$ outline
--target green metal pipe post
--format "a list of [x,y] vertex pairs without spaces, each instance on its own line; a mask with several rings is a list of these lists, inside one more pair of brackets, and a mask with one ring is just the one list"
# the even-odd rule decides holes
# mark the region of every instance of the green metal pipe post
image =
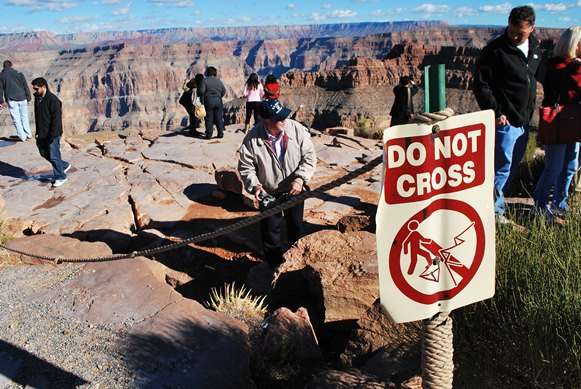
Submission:
[[424,68],[424,112],[436,112],[444,110],[446,107],[446,83],[445,64],[438,64],[436,65],[429,65]]

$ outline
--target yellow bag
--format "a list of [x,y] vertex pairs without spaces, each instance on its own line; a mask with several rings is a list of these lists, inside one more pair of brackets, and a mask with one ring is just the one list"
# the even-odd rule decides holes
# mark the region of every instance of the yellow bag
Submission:
[[206,116],[206,111],[204,106],[201,102],[200,98],[196,97],[194,100],[194,114],[196,118],[200,119],[200,120],[205,118]]

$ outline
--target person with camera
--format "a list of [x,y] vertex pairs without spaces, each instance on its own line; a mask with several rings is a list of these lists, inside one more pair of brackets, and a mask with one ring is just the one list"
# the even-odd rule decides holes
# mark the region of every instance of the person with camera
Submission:
[[[283,196],[290,198],[301,193],[314,174],[316,163],[315,151],[308,128],[289,118],[291,110],[285,107],[277,100],[266,100],[261,103],[259,113],[262,120],[248,132],[239,150],[238,170],[247,191],[254,194],[256,200],[263,203],[263,207]],[[301,237],[303,224],[304,203],[302,202],[287,210],[263,220],[260,225],[264,252],[265,263],[253,274],[262,273],[259,277],[265,290],[269,290],[269,285],[276,281],[278,268],[284,262],[281,232],[281,227],[284,219],[286,225],[288,246],[292,245]],[[260,289],[255,285],[248,285],[256,289]]]
[[402,76],[400,82],[393,90],[395,98],[394,99],[394,103],[390,112],[391,120],[390,126],[408,124],[414,111],[414,107],[413,96],[419,91],[417,86],[410,76]]

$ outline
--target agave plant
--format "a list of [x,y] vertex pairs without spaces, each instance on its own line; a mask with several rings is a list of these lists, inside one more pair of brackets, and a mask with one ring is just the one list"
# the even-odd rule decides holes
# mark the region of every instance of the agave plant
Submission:
[[263,319],[267,311],[266,296],[254,296],[243,286],[238,289],[234,283],[224,285],[223,289],[212,288],[210,298],[205,304],[208,308],[245,322],[250,325],[255,325]]

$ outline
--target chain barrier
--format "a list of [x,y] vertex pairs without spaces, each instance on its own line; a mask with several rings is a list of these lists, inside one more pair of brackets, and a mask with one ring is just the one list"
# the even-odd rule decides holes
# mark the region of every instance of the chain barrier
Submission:
[[[186,246],[193,243],[197,243],[222,236],[257,223],[262,220],[277,214],[294,206],[304,201],[309,198],[316,197],[337,187],[341,186],[357,177],[369,172],[382,163],[383,155],[380,156],[368,162],[363,166],[350,172],[345,175],[319,187],[315,190],[303,192],[287,201],[253,216],[251,216],[233,224],[213,231],[196,235],[181,241],[148,249],[122,254],[114,254],[107,256],[83,258],[71,258],[47,256],[27,252],[9,247],[4,244],[0,244],[0,248],[4,249],[10,252],[40,260],[53,262],[57,264],[62,263],[74,263],[107,262],[128,259],[142,256],[149,257],[165,252],[175,250]],[[360,161],[365,162],[365,155]]]

